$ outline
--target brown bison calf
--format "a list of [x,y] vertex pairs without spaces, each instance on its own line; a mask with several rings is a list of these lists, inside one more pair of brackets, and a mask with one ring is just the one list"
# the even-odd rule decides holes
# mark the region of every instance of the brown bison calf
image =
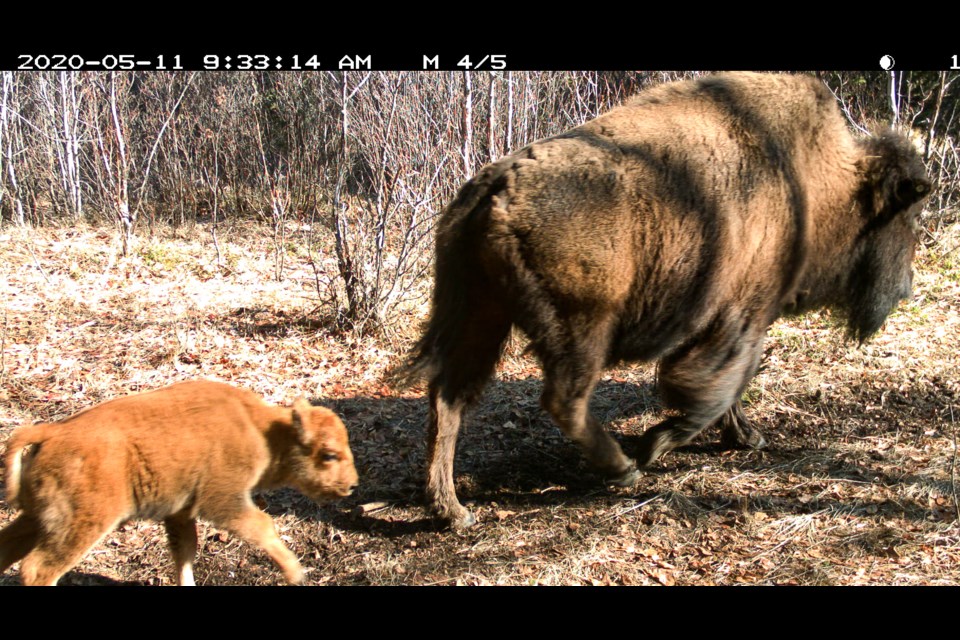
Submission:
[[25,585],[52,585],[120,522],[133,518],[163,519],[181,585],[193,584],[192,565],[197,547],[196,518],[205,519],[264,549],[281,568],[290,584],[302,581],[302,569],[295,555],[279,540],[270,517],[253,505],[252,490],[292,485],[314,500],[349,496],[358,481],[344,426],[333,412],[300,399],[290,409],[269,405],[252,392],[212,381],[192,381],[107,402],[57,423],[23,426],[12,435],[6,453],[8,502],[23,509],[19,517],[0,532],[0,573],[22,558],[21,575]]
[[430,405],[427,494],[436,513],[456,526],[469,526],[475,520],[456,498],[453,475],[455,444],[463,410],[478,395],[493,370],[512,325],[526,332],[544,370],[543,406],[592,463],[615,484],[630,485],[639,477],[635,464],[587,410],[601,369],[620,360],[659,360],[659,385],[665,404],[680,413],[645,432],[636,456],[640,466],[689,441],[706,426],[721,420],[726,443],[762,447],[764,438],[744,420],[738,399],[757,368],[767,327],[781,314],[828,307],[846,314],[851,337],[863,341],[878,329],[898,301],[910,295],[918,203],[931,189],[921,161],[906,139],[889,131],[857,141],[850,135],[830,91],[812,76],[733,73],[652,88],[612,111],[566,133],[537,142],[480,170],[444,211],[437,231],[435,288],[430,323],[405,367],[406,376],[428,376]]

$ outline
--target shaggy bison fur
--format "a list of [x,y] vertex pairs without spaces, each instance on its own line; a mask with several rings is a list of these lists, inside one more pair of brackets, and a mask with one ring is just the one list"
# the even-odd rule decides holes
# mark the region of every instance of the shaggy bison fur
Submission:
[[455,526],[469,526],[475,519],[456,499],[453,471],[456,438],[464,408],[476,398],[493,371],[512,325],[527,334],[545,373],[542,404],[566,435],[579,444],[589,461],[615,485],[630,485],[639,478],[637,466],[587,410],[601,369],[620,360],[659,360],[658,383],[665,405],[678,413],[644,433],[636,461],[642,467],[690,440],[709,424],[721,421],[726,444],[763,447],[764,437],[745,420],[738,400],[758,366],[767,329],[781,314],[827,307],[845,314],[851,338],[863,341],[880,328],[890,311],[911,292],[917,204],[931,190],[922,162],[906,138],[886,131],[858,141],[850,135],[829,89],[810,76],[732,73],[651,88],[614,110],[565,133],[532,144],[485,167],[462,188],[443,213],[437,230],[435,287],[430,322],[403,370],[408,378],[427,376],[430,402],[427,492],[434,511]]

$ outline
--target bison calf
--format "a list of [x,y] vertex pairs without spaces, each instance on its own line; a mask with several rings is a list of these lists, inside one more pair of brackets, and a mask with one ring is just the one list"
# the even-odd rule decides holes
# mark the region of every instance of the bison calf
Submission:
[[205,519],[264,549],[281,568],[290,584],[302,581],[301,563],[277,536],[271,518],[253,505],[252,490],[292,485],[314,500],[349,496],[358,481],[344,425],[333,412],[300,399],[290,409],[269,405],[254,393],[217,382],[193,381],[106,402],[57,423],[22,426],[10,439],[6,453],[8,502],[24,511],[0,533],[0,573],[22,558],[21,575],[25,585],[52,585],[120,522],[133,518],[163,519],[176,565],[178,584],[193,584],[192,565],[197,547],[196,518]]
[[453,472],[455,444],[463,410],[477,396],[492,373],[511,326],[518,326],[530,339],[544,371],[543,406],[592,463],[615,484],[629,485],[639,478],[635,464],[587,411],[601,369],[620,360],[659,360],[659,385],[665,405],[680,412],[644,433],[637,455],[642,466],[688,441],[709,424],[720,421],[728,443],[759,447],[764,438],[744,420],[738,399],[757,368],[767,327],[781,314],[828,307],[846,315],[851,336],[862,341],[877,330],[898,301],[910,295],[918,203],[931,189],[921,160],[906,139],[889,131],[859,140],[852,138],[829,90],[812,76],[733,73],[651,88],[614,110],[563,134],[537,142],[484,168],[464,186],[443,213],[437,229],[435,287],[429,324],[406,366],[406,376],[427,376],[430,402],[427,493],[435,512],[458,527],[475,521],[455,496]]

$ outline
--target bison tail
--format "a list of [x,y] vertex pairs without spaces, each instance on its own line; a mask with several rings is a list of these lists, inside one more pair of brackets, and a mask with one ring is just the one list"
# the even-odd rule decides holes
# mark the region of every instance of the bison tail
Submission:
[[473,298],[479,292],[489,293],[489,283],[481,268],[480,249],[488,230],[493,197],[506,186],[505,170],[510,164],[503,162],[488,165],[462,187],[455,198],[443,212],[437,228],[436,245],[435,280],[430,318],[422,336],[410,351],[407,360],[387,373],[387,379],[394,387],[403,388],[438,375],[443,363],[462,338],[462,331],[479,301]]
[[45,423],[27,424],[17,429],[8,441],[5,455],[6,473],[6,499],[9,505],[14,508],[19,507],[19,496],[21,483],[22,465],[22,458],[26,447],[42,443],[47,437]]

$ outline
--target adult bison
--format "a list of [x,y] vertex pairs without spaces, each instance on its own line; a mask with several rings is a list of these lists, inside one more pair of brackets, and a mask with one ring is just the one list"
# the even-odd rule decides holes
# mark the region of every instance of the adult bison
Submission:
[[919,157],[905,138],[888,131],[858,141],[851,136],[827,87],[810,76],[733,73],[654,87],[606,114],[558,136],[538,141],[485,167],[463,187],[443,213],[437,230],[435,291],[429,324],[404,368],[407,375],[428,377],[430,402],[427,493],[436,513],[458,528],[475,522],[456,497],[453,473],[455,444],[463,410],[477,396],[493,371],[512,325],[525,331],[545,373],[542,404],[566,435],[578,443],[591,463],[615,485],[630,485],[640,477],[636,466],[587,409],[601,369],[619,360],[659,360],[658,384],[665,404],[679,413],[645,432],[636,453],[641,467],[690,440],[706,426],[721,420],[726,443],[760,448],[765,440],[744,418],[738,400],[758,366],[766,330],[779,315],[826,307],[845,313],[851,337],[863,341],[880,328],[889,312],[911,292],[917,204],[931,189]]

